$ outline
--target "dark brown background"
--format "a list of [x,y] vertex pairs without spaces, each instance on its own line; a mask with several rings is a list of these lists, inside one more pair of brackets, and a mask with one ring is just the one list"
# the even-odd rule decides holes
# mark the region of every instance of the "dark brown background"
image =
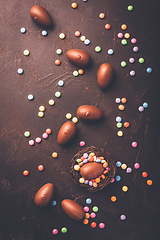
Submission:
[[[1,82],[0,95],[0,240],[21,240],[79,239],[139,240],[159,240],[159,178],[159,149],[160,145],[159,132],[159,36],[158,1],[143,1],[89,0],[85,2],[77,0],[78,8],[72,9],[70,0],[48,1],[1,0],[0,17],[0,78]],[[136,161],[140,163],[141,168],[127,175],[123,169],[117,169],[117,173],[122,177],[121,181],[111,184],[98,193],[90,193],[75,185],[70,176],[70,160],[80,148],[78,143],[82,140],[86,141],[86,146],[93,145],[110,151],[114,159],[133,167]],[[76,117],[76,109],[83,104],[90,104],[98,107],[104,112],[104,117],[101,122],[91,124],[80,121],[77,124],[78,133],[73,143],[66,147],[59,146],[56,141],[57,134],[60,127],[66,120],[65,115],[68,111]],[[87,196],[93,200],[91,207],[96,205],[100,208],[95,221],[106,223],[105,229],[93,229],[88,225],[71,220],[62,210],[60,204],[63,199],[67,198],[75,200],[84,207]],[[66,51],[72,48],[77,48],[85,50],[91,55],[92,63],[83,76],[73,77],[72,72],[78,68],[69,62],[65,55]],[[46,38],[41,35],[42,28],[36,25],[28,14],[33,5],[40,5],[48,11],[54,22],[54,28],[50,30]],[[34,196],[38,189],[47,182],[52,182],[55,186],[54,200],[58,201],[55,207],[50,206],[45,209],[38,208],[33,201]],[[96,81],[96,74],[100,65],[105,62],[110,62],[116,71],[113,83],[107,91],[100,91]],[[127,32],[138,39],[139,52],[135,54],[132,50],[133,45],[128,41],[128,46],[122,46],[117,36],[123,22],[128,26]],[[31,133],[30,140],[42,135],[47,127],[52,128],[52,133],[47,140],[42,140],[41,144],[30,147],[23,133],[28,129]],[[116,136],[117,129],[115,119],[118,115],[122,116],[124,121],[130,121],[130,129],[123,129],[125,135],[121,138]],[[116,97],[126,97],[128,101],[124,112],[119,111],[114,101]],[[74,36],[76,29],[92,41],[88,47]],[[149,187],[141,174],[144,170],[150,174],[148,178],[153,180],[153,186]],[[60,233],[55,236],[51,233],[53,228],[60,230],[64,225],[69,229],[67,234]],[[39,105],[44,105],[46,109],[44,119],[37,116]],[[136,109],[146,100],[150,105],[142,114]],[[57,84],[59,79],[65,79],[65,86],[61,89]],[[39,172],[36,167],[42,163],[45,167],[44,172]],[[59,100],[54,97],[55,91],[61,91],[62,95]],[[134,149],[130,146],[132,141],[138,141],[138,148]],[[56,150],[60,156],[55,160],[50,155]],[[26,178],[21,173],[27,168],[31,174]],[[55,52],[57,48],[61,48],[64,53],[58,57]],[[49,106],[48,102],[50,98],[55,98],[55,106]],[[130,190],[126,193],[122,192],[121,187],[126,184]],[[16,70],[20,67],[24,69],[24,75],[18,75]],[[98,54],[93,49],[98,45],[102,47],[102,51]],[[106,18],[102,20],[97,16],[102,12],[106,12]],[[134,57],[136,61],[132,66],[128,62],[129,57]],[[53,62],[58,58],[62,61],[61,65],[57,67]],[[58,36],[63,31],[66,35],[66,39],[60,40]],[[122,59],[128,63],[126,68],[119,66]],[[134,5],[134,9],[131,13],[126,9],[129,4]],[[112,27],[108,32],[104,27],[105,23],[110,23]],[[22,54],[25,49],[30,50],[30,56],[26,57]],[[146,67],[153,67],[152,75],[146,73]],[[117,196],[117,202],[113,203],[109,200],[112,195]],[[124,213],[127,217],[126,221],[120,221],[119,216]],[[145,64],[137,63],[140,56],[145,58]],[[27,96],[31,93],[35,96],[33,101],[28,101]],[[26,34],[20,34],[20,27],[25,27],[27,30]],[[136,76],[132,77],[128,74],[133,68],[136,72]],[[109,48],[113,48],[114,53],[111,57],[107,53]],[[50,84],[54,78],[58,79]]]

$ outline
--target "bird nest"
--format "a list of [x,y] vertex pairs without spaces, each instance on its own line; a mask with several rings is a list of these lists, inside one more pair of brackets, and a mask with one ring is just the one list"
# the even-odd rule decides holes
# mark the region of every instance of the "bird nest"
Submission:
[[[85,188],[89,191],[91,192],[95,192],[99,190],[101,190],[112,181],[115,175],[116,171],[116,165],[114,161],[111,157],[111,153],[103,149],[98,148],[93,146],[89,147],[84,148],[77,153],[71,160],[71,171],[72,177],[75,183]],[[102,164],[103,168],[104,171],[98,176],[97,176],[93,179],[85,179],[81,174],[81,168],[85,165],[89,163],[94,163],[92,162],[97,162],[98,164]]]

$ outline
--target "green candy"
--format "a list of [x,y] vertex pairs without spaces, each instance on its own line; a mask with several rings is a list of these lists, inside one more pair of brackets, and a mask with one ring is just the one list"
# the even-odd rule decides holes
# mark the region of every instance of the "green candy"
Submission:
[[133,10],[133,6],[130,5],[127,7],[128,11],[132,11]]
[[57,49],[56,52],[58,55],[62,54],[62,50],[61,49]]
[[98,212],[98,207],[96,206],[94,206],[92,210],[95,212]]
[[121,64],[122,67],[125,67],[127,65],[125,61],[122,61]]
[[115,125],[119,128],[123,127],[122,126],[122,123],[118,123]]
[[144,58],[140,58],[139,61],[139,63],[144,63]]
[[65,227],[64,226],[61,230],[62,233],[67,233],[67,228]]
[[59,98],[61,95],[61,93],[60,92],[56,92],[55,95],[55,97]]
[[79,75],[78,71],[74,71],[73,74],[73,76],[77,77]]
[[96,52],[100,52],[101,51],[101,47],[100,46],[96,46],[95,49]]
[[29,137],[30,136],[30,132],[28,131],[27,130],[24,134],[25,137]]
[[125,39],[124,38],[121,42],[122,45],[127,45],[127,40]]

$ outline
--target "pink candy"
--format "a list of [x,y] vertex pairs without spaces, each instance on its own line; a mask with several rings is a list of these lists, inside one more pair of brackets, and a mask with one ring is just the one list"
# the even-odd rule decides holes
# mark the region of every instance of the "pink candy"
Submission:
[[89,212],[89,208],[90,207],[86,206],[83,208],[85,212]]
[[132,142],[132,147],[136,148],[138,144],[136,143],[138,142]]
[[112,183],[116,180],[114,178],[110,181]]
[[48,137],[48,134],[47,133],[43,133],[42,137],[45,139],[49,138]]
[[123,34],[122,33],[118,33],[117,37],[118,35],[118,38],[122,38],[123,36]]
[[135,163],[134,166],[135,169],[139,169],[140,168],[140,164],[139,163]]
[[55,235],[58,234],[58,230],[57,229],[53,229],[52,233]]
[[96,215],[93,211],[90,215],[91,218],[95,218],[96,216]]
[[40,143],[42,141],[40,137],[38,137],[35,139],[36,143]]
[[136,38],[132,38],[131,41],[131,43],[135,44],[137,41],[137,39]]
[[34,144],[34,140],[30,140],[29,143],[30,146],[33,146]]
[[100,223],[99,226],[102,230],[105,226],[105,224],[104,223]]
[[78,144],[83,147],[84,145],[85,147],[85,142],[83,141],[82,141]]

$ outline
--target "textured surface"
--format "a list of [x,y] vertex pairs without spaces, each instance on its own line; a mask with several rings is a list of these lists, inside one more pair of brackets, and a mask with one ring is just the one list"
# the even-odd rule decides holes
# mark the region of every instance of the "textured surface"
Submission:
[[[1,0],[0,17],[1,36],[0,41],[0,77],[1,81],[0,94],[0,159],[1,163],[0,172],[0,240],[49,240],[54,238],[62,240],[85,239],[87,235],[90,240],[102,239],[106,238],[110,240],[159,240],[159,179],[159,171],[160,167],[159,156],[160,140],[159,135],[159,99],[159,14],[158,1],[146,1],[89,0],[85,2],[78,0],[78,9],[71,9],[71,0],[62,0],[58,1],[48,0],[37,1]],[[78,143],[82,140],[86,141],[86,146],[93,145],[107,150],[112,153],[113,158],[132,167],[135,162],[139,162],[141,166],[138,170],[133,169],[132,174],[126,174],[125,170],[117,169],[122,181],[107,185],[101,192],[89,193],[72,181],[70,173],[70,161],[80,148]],[[77,124],[78,133],[74,142],[70,145],[65,147],[58,145],[57,140],[58,130],[66,120],[65,115],[69,112],[75,117],[78,106],[86,104],[96,106],[104,112],[104,117],[100,123],[87,123],[79,120]],[[72,220],[62,210],[60,204],[62,200],[68,198],[76,201],[83,206],[87,205],[84,200],[89,197],[93,200],[91,206],[97,205],[99,209],[95,222],[102,222],[106,223],[106,228],[101,229],[97,226],[94,230],[90,227],[91,219],[88,225]],[[67,58],[65,54],[68,50],[75,48],[87,51],[91,57],[91,66],[85,70],[84,75],[75,78],[72,74],[73,70],[78,70]],[[29,14],[31,7],[39,4],[50,13],[54,27],[45,38],[41,34],[42,28],[36,25]],[[45,209],[39,209],[34,203],[34,196],[38,189],[47,182],[52,182],[55,187],[54,200],[58,201],[55,207],[49,206]],[[103,62],[108,62],[114,67],[115,73],[113,81],[109,88],[105,91],[99,89],[96,78],[99,67]],[[133,44],[128,40],[127,46],[122,46],[117,36],[124,22],[128,27],[126,31],[138,40],[139,53],[132,53]],[[23,134],[28,129],[31,133],[30,140],[42,135],[47,127],[52,129],[52,134],[38,145],[31,147]],[[124,134],[123,138],[118,138],[115,119],[118,115],[130,123],[130,127],[123,130]],[[120,113],[114,100],[118,97],[127,97],[126,110]],[[90,45],[86,45],[73,35],[77,29],[91,41]],[[145,179],[140,174],[146,170],[153,181],[153,186],[148,186]],[[59,230],[64,226],[68,228],[66,235],[59,232],[57,236],[53,236],[52,231],[55,227]],[[144,101],[149,102],[149,107],[141,114],[137,109]],[[45,116],[41,119],[37,115],[41,104],[46,107]],[[38,164],[43,164],[45,169],[42,173],[37,170]],[[58,99],[54,97],[55,91],[60,91],[63,95]],[[131,148],[131,141],[138,141],[138,148]],[[133,56],[136,60],[134,65],[129,64],[128,59]],[[122,192],[121,187],[126,184],[129,188],[127,193]],[[105,11],[106,19],[99,19],[98,14]],[[65,83],[63,88],[58,87],[58,81],[63,79]],[[128,4],[132,4],[135,8],[132,12],[127,11]],[[27,168],[31,174],[25,178],[22,173]],[[123,222],[119,218],[120,214],[125,214],[128,218]],[[55,52],[59,47],[64,52],[59,57]],[[54,160],[51,155],[55,150],[60,155]],[[54,106],[49,106],[48,101],[52,98],[56,101]],[[62,40],[58,37],[61,32],[66,33],[66,38]],[[98,54],[94,50],[96,46],[100,46],[103,50]],[[61,59],[61,65],[57,66],[53,63],[57,58]],[[152,67],[154,71],[150,74],[146,73],[146,67]],[[137,62],[140,56],[146,60],[142,65]],[[132,77],[128,74],[132,69],[136,71],[136,76]],[[34,95],[34,100],[30,101],[26,98],[30,93]],[[27,57],[22,54],[26,48],[31,52]],[[118,198],[114,204],[109,198],[114,195]],[[111,23],[111,29],[107,30],[103,27],[107,23]],[[19,33],[22,26],[27,29],[26,34]],[[23,68],[24,72],[21,76],[17,72],[17,68]],[[126,61],[128,65],[124,68],[120,66],[121,61]],[[113,55],[108,55],[107,51],[111,48],[115,51]]]

